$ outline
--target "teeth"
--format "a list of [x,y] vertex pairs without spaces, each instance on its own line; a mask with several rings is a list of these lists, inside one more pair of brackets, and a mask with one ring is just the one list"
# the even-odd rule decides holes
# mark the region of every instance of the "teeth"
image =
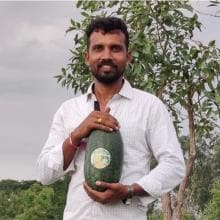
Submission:
[[108,69],[113,68],[109,65],[102,65],[101,68],[106,68]]

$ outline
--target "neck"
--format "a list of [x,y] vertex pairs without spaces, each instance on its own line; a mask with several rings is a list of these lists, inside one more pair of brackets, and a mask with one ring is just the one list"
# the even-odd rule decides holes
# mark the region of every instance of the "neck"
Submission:
[[123,78],[122,77],[117,80],[117,81],[112,84],[107,85],[102,83],[101,83],[95,79],[94,90],[94,94],[95,92],[96,97],[100,104],[101,110],[104,110],[108,102],[113,96],[119,92],[122,86],[123,80]]

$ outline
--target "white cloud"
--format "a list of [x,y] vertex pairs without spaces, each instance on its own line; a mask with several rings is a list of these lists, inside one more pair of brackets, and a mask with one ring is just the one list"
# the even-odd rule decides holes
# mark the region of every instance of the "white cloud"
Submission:
[[[1,29],[0,40],[0,109],[0,140],[1,138],[0,155],[1,167],[7,168],[5,173],[0,170],[0,178],[9,178],[24,179],[33,178],[34,166],[38,155],[47,136],[53,115],[63,100],[73,96],[70,91],[68,92],[60,87],[52,77],[59,73],[61,67],[65,65],[70,55],[68,50],[72,47],[71,35],[64,35],[70,19],[74,14],[74,8],[70,2],[50,2],[39,3],[33,2],[26,3],[24,2],[7,2],[0,2],[0,25]],[[17,171],[22,169],[22,173]]]
[[64,37],[64,28],[56,25],[54,24],[32,24],[31,21],[26,21],[20,22],[15,24],[15,23],[11,21],[12,22],[8,22],[8,26],[9,26],[7,34],[9,38],[7,38],[5,43],[7,43],[2,47],[8,47],[14,49],[24,47],[30,44],[43,44],[41,45],[54,43],[56,42]]
[[29,21],[25,21],[14,25],[12,22],[8,23],[8,28],[4,29],[5,36],[1,42],[3,42],[1,49],[0,56],[1,57],[0,64],[2,66],[6,66],[9,68],[14,68],[16,65],[16,68],[24,66],[25,68],[30,67],[30,69],[34,69],[34,66],[37,62],[42,63],[38,67],[42,66],[45,63],[49,64],[50,60],[54,63],[53,60],[58,60],[67,55],[67,48],[70,47],[70,38],[67,36],[65,36],[65,31],[64,27],[53,24],[33,24]]

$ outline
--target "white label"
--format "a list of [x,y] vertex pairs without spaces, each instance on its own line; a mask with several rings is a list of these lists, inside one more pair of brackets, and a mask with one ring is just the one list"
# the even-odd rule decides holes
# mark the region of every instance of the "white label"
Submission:
[[107,149],[102,148],[98,148],[94,150],[91,155],[91,163],[94,167],[98,169],[102,169],[106,167],[110,164],[111,159],[111,155],[110,155],[109,151],[105,150]]

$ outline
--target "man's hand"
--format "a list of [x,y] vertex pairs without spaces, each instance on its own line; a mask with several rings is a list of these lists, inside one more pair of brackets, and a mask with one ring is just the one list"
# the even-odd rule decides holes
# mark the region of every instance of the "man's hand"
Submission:
[[103,192],[99,192],[95,190],[94,190],[85,183],[84,184],[84,188],[90,198],[93,199],[93,200],[103,204],[113,201],[120,200],[127,198],[128,194],[128,190],[127,186],[120,183],[109,183],[97,181],[96,184],[105,188],[107,189]]
[[[95,111],[91,112],[73,132],[71,132],[70,136],[64,141],[63,146],[63,151],[64,161],[63,170],[66,170],[69,165],[71,162],[76,151],[76,147],[72,147],[75,146],[79,146],[79,145],[83,138],[87,138],[91,132],[91,131],[96,129],[103,130],[109,132],[120,129],[119,128],[119,124],[117,120],[113,116],[109,114],[110,110],[110,109],[108,106],[104,112],[100,111]],[[70,139],[71,137],[71,145],[70,143]]]
[[91,112],[81,124],[76,128],[72,134],[72,139],[78,140],[82,140],[84,138],[88,137],[92,130],[98,129],[101,130],[109,132],[120,129],[119,128],[119,124],[116,118],[109,114],[110,110],[109,106],[104,112],[99,111],[95,111]]

